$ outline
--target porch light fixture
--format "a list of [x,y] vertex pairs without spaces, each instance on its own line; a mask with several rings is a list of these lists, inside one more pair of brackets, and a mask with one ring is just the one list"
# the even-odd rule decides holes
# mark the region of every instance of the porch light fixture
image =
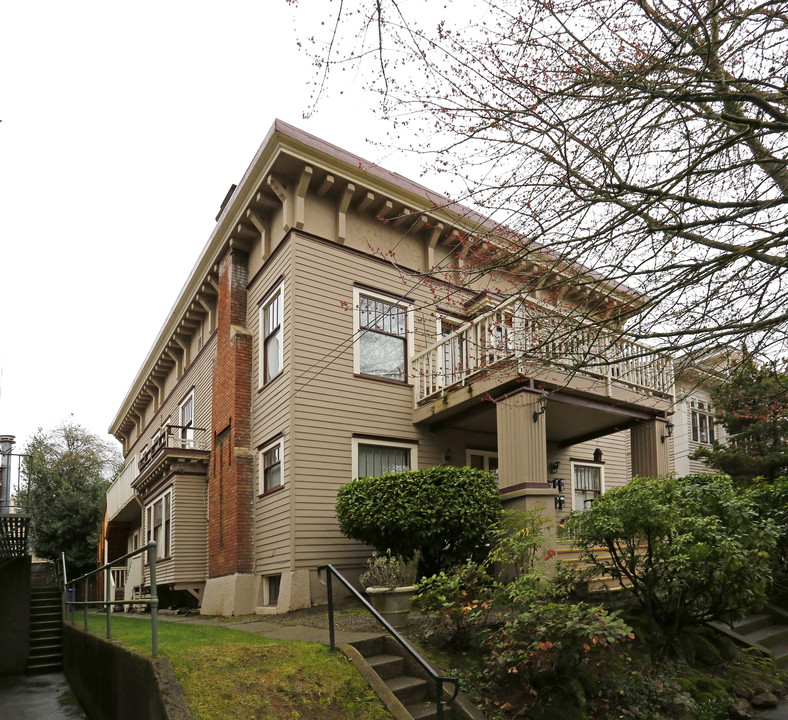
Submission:
[[549,472],[552,474],[556,473],[560,465],[560,461],[555,461],[550,464],[549,468]]
[[559,495],[554,497],[555,509],[565,509],[565,496]]
[[546,395],[541,395],[538,399],[536,404],[538,409],[533,412],[533,421],[537,422],[540,415],[544,414],[546,410],[547,400]]
[[664,444],[667,438],[672,437],[674,428],[674,423],[669,422],[665,424],[665,428],[666,434],[661,434],[661,442]]
[[559,492],[563,492],[565,485],[565,478],[553,478],[549,483],[553,489],[558,489]]

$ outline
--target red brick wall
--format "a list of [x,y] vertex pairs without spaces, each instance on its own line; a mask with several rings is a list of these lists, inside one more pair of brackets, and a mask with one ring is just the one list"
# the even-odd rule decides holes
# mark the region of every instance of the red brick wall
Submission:
[[218,577],[235,573],[250,573],[253,568],[252,545],[253,460],[250,454],[251,394],[251,369],[252,343],[249,335],[232,331],[232,326],[246,328],[248,256],[237,250],[230,250],[220,262],[219,281],[217,352],[212,381],[212,450],[208,492],[209,514],[208,527],[209,577]]

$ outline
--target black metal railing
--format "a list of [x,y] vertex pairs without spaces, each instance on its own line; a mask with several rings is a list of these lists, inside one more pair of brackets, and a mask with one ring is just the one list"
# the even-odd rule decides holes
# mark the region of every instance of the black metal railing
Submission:
[[[61,553],[63,580],[63,618],[69,617],[71,624],[74,623],[74,607],[82,607],[84,615],[84,630],[88,629],[87,611],[89,607],[105,606],[106,616],[106,637],[111,640],[111,617],[112,607],[116,605],[149,605],[151,613],[151,638],[152,654],[155,658],[158,654],[158,599],[156,589],[156,542],[152,541],[145,545],[96,569],[73,580],[67,580],[65,561],[65,555]],[[120,600],[110,599],[111,591],[111,568],[124,562],[130,558],[143,553],[149,551],[150,566],[150,599]],[[105,600],[88,601],[89,578],[96,576],[105,571]],[[83,601],[78,601],[77,597],[77,583],[81,583]]]
[[[318,567],[318,580],[326,585],[328,606],[329,638],[331,651],[335,650],[334,604],[333,599],[332,576],[336,578],[362,605],[388,633],[425,672],[435,685],[435,691],[437,720],[442,720],[444,702],[451,703],[456,697],[459,689],[458,678],[438,675],[428,662],[403,638],[347,580],[334,566],[330,564]],[[453,692],[444,700],[444,683],[453,685]],[[321,573],[325,573],[325,581],[320,577]]]

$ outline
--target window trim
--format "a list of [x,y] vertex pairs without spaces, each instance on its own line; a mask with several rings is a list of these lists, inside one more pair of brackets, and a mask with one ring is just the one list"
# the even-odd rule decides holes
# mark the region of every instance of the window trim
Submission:
[[410,470],[418,469],[418,444],[408,442],[384,440],[362,437],[351,437],[351,454],[352,462],[351,475],[352,479],[358,479],[359,458],[358,453],[359,445],[365,445],[381,447],[391,447],[410,450]]
[[[258,455],[258,496],[268,495],[283,488],[285,483],[284,470],[284,437],[280,435],[260,448]],[[268,488],[265,487],[265,476],[264,459],[265,455],[277,447],[279,451],[280,479],[279,484]]]
[[[585,509],[575,507],[576,481],[575,470],[577,466],[599,468],[600,472],[600,490],[597,496],[603,495],[606,491],[605,478],[605,462],[600,462],[577,460],[570,459],[570,478],[571,488],[572,510],[575,511]],[[585,492],[592,492],[590,491],[582,491]]]
[[[691,397],[688,402],[689,412],[689,438],[691,442],[700,445],[712,446],[717,440],[717,431],[715,427],[715,423],[714,412],[710,401],[700,399],[695,397]],[[708,440],[704,440],[700,439],[701,435],[700,428],[700,417],[705,418],[707,424],[706,431]],[[696,415],[698,418],[698,423],[696,427],[694,420]],[[696,428],[697,430],[697,440],[696,437]]]
[[[194,435],[196,408],[194,388],[191,388],[189,392],[184,396],[182,401],[178,404],[178,426],[179,424],[178,439],[181,448],[193,448],[194,444]],[[183,409],[189,402],[191,400],[191,420],[189,426],[184,422]]]
[[[388,294],[382,293],[359,287],[353,287],[353,335],[354,339],[353,346],[354,374],[361,377],[382,380],[402,384],[412,384],[411,359],[414,353],[413,339],[414,335],[414,311],[411,303]],[[360,343],[361,331],[360,318],[361,306],[360,301],[362,296],[398,307],[405,311],[405,357],[404,380],[360,372],[361,356]]]
[[[172,500],[173,492],[173,486],[171,485],[145,505],[143,516],[144,524],[143,533],[146,543],[153,539],[153,533],[155,513],[155,506],[158,502],[162,501],[162,533],[164,537],[164,544],[157,544],[157,562],[168,560],[172,558],[173,521],[173,504]],[[166,497],[169,496],[169,519],[164,515],[167,504]],[[149,552],[145,552],[145,564],[150,565]]]
[[477,455],[483,457],[483,464],[487,467],[483,470],[486,472],[491,472],[497,476],[498,474],[498,469],[493,470],[489,470],[489,460],[493,458],[498,461],[499,455],[498,451],[490,451],[471,448],[466,448],[466,452],[465,463],[467,467],[471,467],[471,455]]
[[[282,374],[284,366],[283,357],[284,315],[284,284],[283,280],[269,290],[265,295],[259,306],[258,312],[259,334],[258,381],[258,388],[262,389]],[[277,330],[280,340],[278,350],[278,371],[271,378],[266,378],[266,341],[276,333],[266,336],[266,328],[265,321],[266,311],[277,298],[279,298],[277,319],[278,321]]]

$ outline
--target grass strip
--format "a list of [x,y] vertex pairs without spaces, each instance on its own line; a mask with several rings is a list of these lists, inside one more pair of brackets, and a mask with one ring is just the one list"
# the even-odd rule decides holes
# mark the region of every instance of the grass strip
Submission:
[[[348,660],[340,653],[331,653],[327,647],[313,643],[274,640],[258,634],[207,625],[159,621],[159,652],[171,660],[195,720],[305,720],[391,720],[390,714]],[[142,655],[150,655],[150,623],[140,619],[112,617],[113,640]],[[89,631],[101,637],[105,634],[105,616],[94,615],[89,617]]]

